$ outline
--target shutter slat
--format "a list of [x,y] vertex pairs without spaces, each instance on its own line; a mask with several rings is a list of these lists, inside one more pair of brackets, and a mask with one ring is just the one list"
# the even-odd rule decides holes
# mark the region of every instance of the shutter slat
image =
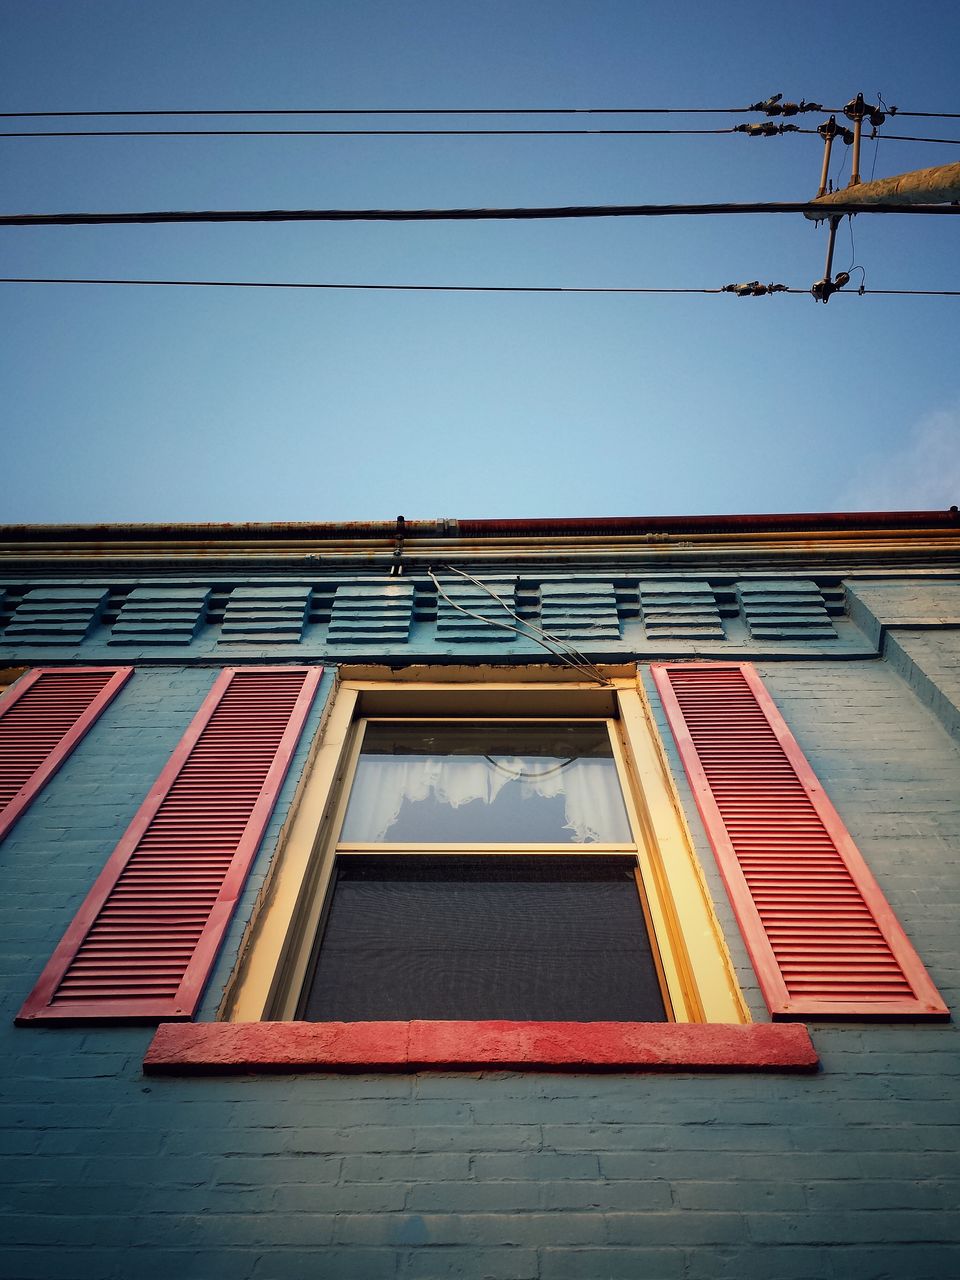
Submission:
[[96,668],[41,668],[31,671],[0,699],[0,840],[5,835],[32,800],[62,764],[132,674],[132,668],[100,667]]
[[653,664],[653,675],[769,1009],[774,1017],[867,1017],[942,1018],[949,1013],[863,859],[751,664]]
[[98,879],[18,1017],[20,1022],[116,1018],[136,1019],[187,1018],[194,1013],[234,905],[257,850],[323,671],[321,667],[246,668],[223,671]]

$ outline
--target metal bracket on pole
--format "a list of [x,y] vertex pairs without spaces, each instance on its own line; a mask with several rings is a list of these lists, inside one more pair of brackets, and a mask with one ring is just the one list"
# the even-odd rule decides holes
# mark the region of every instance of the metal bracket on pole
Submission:
[[851,174],[848,186],[852,187],[859,184],[861,180],[860,173],[860,160],[862,129],[864,109],[864,102],[862,92],[855,99],[853,116],[854,128],[853,153],[851,163]]
[[880,107],[865,103],[861,92],[844,107],[844,114],[854,122],[853,152],[850,179],[848,186],[855,186],[861,182],[860,169],[860,158],[863,118],[868,119],[874,130],[884,123],[886,116]]
[[389,576],[402,576],[404,567],[403,562],[405,530],[405,518],[400,514],[397,519],[392,563],[389,572]]
[[831,115],[828,121],[818,127],[817,131],[824,139],[825,145],[820,184],[817,194],[817,199],[826,193],[833,141],[835,137],[840,137],[845,144],[850,145],[853,141],[853,133],[844,127],[837,125],[835,116]]
[[811,291],[815,300],[820,301],[826,304],[833,293],[841,289],[848,283],[850,278],[849,273],[845,272],[839,272],[834,280],[832,276],[832,270],[836,233],[841,220],[840,216],[832,216],[830,220],[827,254],[824,277],[812,286]]

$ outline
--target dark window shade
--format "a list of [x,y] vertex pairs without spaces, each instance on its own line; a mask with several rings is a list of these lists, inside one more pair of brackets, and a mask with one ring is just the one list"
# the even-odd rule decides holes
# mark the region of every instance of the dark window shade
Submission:
[[635,857],[392,856],[338,858],[336,881],[314,971],[298,1016],[307,1021],[452,1020],[619,1021],[662,1021],[667,1019],[635,879]]

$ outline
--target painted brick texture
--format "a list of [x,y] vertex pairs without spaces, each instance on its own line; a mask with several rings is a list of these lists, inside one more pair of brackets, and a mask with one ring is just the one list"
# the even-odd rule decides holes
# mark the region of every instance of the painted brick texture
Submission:
[[[812,1024],[810,1030],[824,1067],[817,1076],[511,1072],[146,1078],[140,1067],[153,1027],[13,1028],[12,1015],[213,680],[212,668],[141,668],[2,846],[0,953],[3,975],[0,1102],[0,1275],[15,1280],[220,1280],[407,1278],[734,1280],[939,1280],[960,1272],[960,1046],[955,1025]],[[933,712],[887,661],[767,663],[760,672],[949,1004],[958,1003],[957,927],[960,893],[960,752]],[[202,1016],[212,1018],[319,717],[321,692],[211,983]],[[760,1001],[670,739],[664,746],[742,983],[759,1019]]]
[[885,650],[889,660],[925,703],[931,707],[954,738],[960,742],[960,624],[955,627],[924,630],[900,629],[887,634]]

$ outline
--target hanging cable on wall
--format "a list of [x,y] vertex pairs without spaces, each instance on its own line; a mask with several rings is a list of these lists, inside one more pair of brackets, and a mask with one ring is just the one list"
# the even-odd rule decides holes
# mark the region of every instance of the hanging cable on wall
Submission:
[[437,567],[443,571],[454,573],[468,580],[494,599],[516,623],[511,623],[484,615],[468,609],[451,598],[445,590],[431,568],[426,570],[439,596],[460,613],[496,628],[509,630],[539,645],[564,664],[590,680],[605,686],[610,683],[592,662],[573,646],[534,623],[520,617],[502,598],[486,584],[453,566],[444,564]]

